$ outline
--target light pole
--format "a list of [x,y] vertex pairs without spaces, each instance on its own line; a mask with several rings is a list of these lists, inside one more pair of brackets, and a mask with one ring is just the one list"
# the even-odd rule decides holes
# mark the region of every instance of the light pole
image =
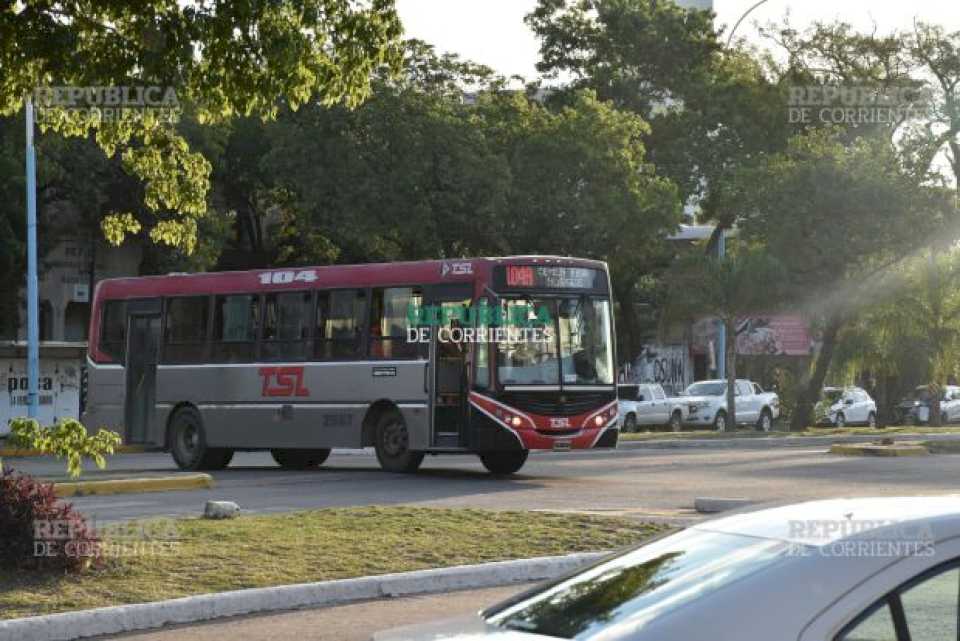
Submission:
[[36,173],[36,162],[33,135],[34,124],[32,99],[28,96],[26,100],[26,189],[27,211],[27,338],[28,418],[38,418],[39,400],[39,304],[37,261]]
[[[726,377],[726,344],[727,340],[731,340],[735,341],[737,337],[727,337],[725,324],[721,321],[718,322],[716,355],[717,371],[718,378],[722,379]],[[737,29],[743,21],[749,14],[768,0],[760,0],[751,6],[741,15],[732,28],[728,36],[726,47],[729,48],[732,42],[733,37]],[[720,228],[717,243],[717,258],[723,258],[726,250],[725,245],[725,230]]]

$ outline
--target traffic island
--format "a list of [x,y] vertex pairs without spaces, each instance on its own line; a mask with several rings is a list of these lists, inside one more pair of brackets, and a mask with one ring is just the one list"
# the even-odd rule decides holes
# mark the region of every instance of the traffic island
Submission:
[[870,443],[836,443],[830,446],[829,454],[848,456],[898,457],[909,457],[926,456],[931,453],[925,443],[913,441],[905,441],[897,442],[890,439],[882,439],[882,440]]
[[[0,620],[191,597],[197,610],[223,592],[366,577],[385,595],[402,593],[403,588],[372,578],[395,573],[549,556],[617,549],[642,542],[669,529],[665,526],[631,519],[537,512],[375,506],[351,508],[335,508],[279,514],[240,516],[230,520],[186,519],[158,519],[124,522],[117,532],[121,539],[105,538],[106,567],[74,575],[55,574],[35,575],[25,572],[0,574]],[[286,600],[282,587],[262,602],[276,604],[275,609],[290,609],[296,601]],[[457,584],[461,590],[472,586],[462,575]],[[440,589],[454,589],[453,584],[444,583]],[[145,535],[132,541],[131,535]]]
[[54,490],[57,497],[65,498],[92,495],[104,495],[206,489],[214,487],[214,480],[209,474],[199,473],[186,473],[177,475],[125,478],[116,478],[97,480],[54,480]]

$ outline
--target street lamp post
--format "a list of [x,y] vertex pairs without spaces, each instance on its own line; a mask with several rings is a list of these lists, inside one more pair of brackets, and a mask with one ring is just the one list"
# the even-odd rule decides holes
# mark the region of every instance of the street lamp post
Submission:
[[26,100],[26,189],[27,211],[27,340],[28,418],[38,418],[39,400],[39,303],[37,257],[36,175],[36,161],[33,136],[34,118],[32,99],[28,96]]

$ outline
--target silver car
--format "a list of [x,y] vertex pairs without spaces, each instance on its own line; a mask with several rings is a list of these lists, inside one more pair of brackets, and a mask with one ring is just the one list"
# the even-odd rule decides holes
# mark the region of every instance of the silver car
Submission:
[[960,497],[948,496],[825,500],[734,515],[697,525],[604,560],[572,575],[534,589],[468,618],[376,634],[375,641],[543,641],[561,639],[584,641],[852,641],[957,640],[960,617]]

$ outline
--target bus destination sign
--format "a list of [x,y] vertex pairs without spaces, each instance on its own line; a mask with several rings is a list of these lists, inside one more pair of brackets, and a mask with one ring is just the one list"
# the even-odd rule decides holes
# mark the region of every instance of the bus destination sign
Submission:
[[606,281],[602,271],[590,268],[535,265],[508,265],[498,267],[498,273],[495,279],[497,285],[510,289],[582,290],[606,291]]

